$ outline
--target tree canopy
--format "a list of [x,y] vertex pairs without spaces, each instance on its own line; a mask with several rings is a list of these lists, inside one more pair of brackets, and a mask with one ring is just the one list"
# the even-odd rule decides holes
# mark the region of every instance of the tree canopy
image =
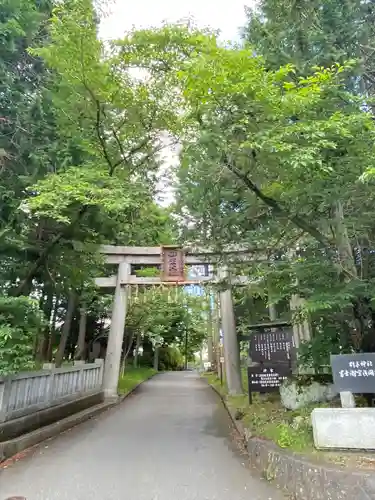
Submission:
[[[240,304],[249,296],[261,297],[282,309],[296,293],[305,300],[298,314],[311,320],[315,330],[304,361],[325,364],[328,352],[355,349],[375,349],[375,332],[373,324],[375,227],[373,220],[374,145],[373,88],[374,36],[372,3],[361,0],[305,2],[262,0],[256,9],[248,10],[248,23],[243,29],[243,44],[223,45],[214,31],[198,29],[191,23],[128,31],[123,39],[108,44],[98,37],[99,16],[90,0],[66,0],[56,3],[21,0],[4,3],[0,27],[1,44],[0,191],[0,246],[3,256],[0,268],[0,286],[4,297],[26,296],[36,301],[46,320],[39,325],[34,351],[42,359],[50,359],[58,344],[60,359],[76,338],[81,351],[83,324],[87,319],[100,336],[107,303],[94,286],[94,277],[106,270],[97,249],[100,244],[156,245],[187,241],[219,249],[227,245],[245,247],[254,253],[253,262],[238,263],[236,271],[252,278],[248,289],[236,295]],[[130,319],[134,331],[179,348],[189,322],[195,350],[205,336],[187,302],[168,304],[161,291],[152,301],[145,316],[135,304]],[[179,145],[179,165],[174,173],[175,205],[166,209],[157,203],[163,152]],[[0,337],[10,339],[9,324],[3,320]],[[314,346],[328,346],[315,355]]]
[[98,293],[92,280],[104,270],[98,247],[102,243],[130,245],[154,245],[173,242],[173,224],[169,211],[156,204],[157,188],[163,143],[160,135],[171,111],[158,105],[159,88],[134,80],[123,66],[118,54],[107,54],[104,45],[97,37],[98,17],[90,1],[69,1],[53,6],[52,2],[23,1],[5,3],[1,20],[2,52],[2,116],[0,120],[1,184],[1,212],[0,243],[3,255],[0,273],[0,285],[4,294],[33,296],[38,301],[48,323],[47,328],[39,330],[39,345],[35,348],[42,358],[50,357],[60,333],[60,325],[65,324],[67,333],[79,318],[79,308],[90,303]]
[[[373,277],[372,257],[373,253],[372,195],[374,127],[369,96],[349,90],[347,83],[354,77],[356,65],[350,62],[312,68],[305,77],[293,63],[271,69],[263,56],[254,54],[252,47],[222,47],[213,34],[197,32],[189,28],[167,26],[161,29],[137,34],[139,46],[144,43],[143,36],[152,38],[153,54],[140,52],[141,59],[156,80],[173,81],[173,89],[184,101],[181,163],[179,170],[178,209],[182,220],[189,220],[188,231],[200,242],[221,246],[235,243],[252,248],[262,262],[242,270],[261,280],[276,302],[298,293],[306,299],[303,314],[312,313],[315,320],[323,317],[336,325],[336,338],[332,350],[353,348],[359,334],[361,348],[374,349],[374,339],[372,323]],[[159,69],[162,60],[164,71]]]

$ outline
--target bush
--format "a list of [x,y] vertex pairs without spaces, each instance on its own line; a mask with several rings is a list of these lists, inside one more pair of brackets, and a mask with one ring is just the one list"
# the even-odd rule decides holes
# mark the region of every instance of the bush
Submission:
[[24,297],[0,297],[0,375],[10,374],[33,368],[33,347],[39,331],[45,324],[43,313],[39,310],[37,301]]
[[184,360],[182,355],[178,348],[171,347],[162,347],[159,351],[159,369],[163,371],[175,371],[183,369],[184,364]]
[[142,356],[141,354],[138,358],[138,366],[141,367],[153,367],[153,353],[151,352],[144,352]]

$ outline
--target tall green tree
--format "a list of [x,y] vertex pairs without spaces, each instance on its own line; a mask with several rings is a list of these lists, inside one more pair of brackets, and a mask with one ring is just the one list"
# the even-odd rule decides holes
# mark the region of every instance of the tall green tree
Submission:
[[36,237],[35,232],[29,229],[27,217],[20,207],[25,199],[25,190],[28,186],[44,176],[56,167],[50,154],[53,150],[56,138],[50,102],[45,91],[45,85],[50,76],[41,59],[30,55],[28,49],[34,45],[44,43],[46,32],[46,24],[52,9],[52,2],[48,1],[35,2],[27,0],[5,1],[1,4],[0,29],[0,100],[1,104],[0,129],[0,246],[3,255],[0,276],[1,282],[14,279],[20,271],[20,262],[30,257],[35,258],[34,246]]
[[[174,347],[188,360],[193,360],[195,355],[201,348],[207,337],[207,330],[204,309],[204,298],[192,295],[183,289],[161,288],[142,289],[133,299],[127,317],[126,336],[132,345],[136,344],[140,346],[147,340],[152,344],[155,353],[160,347]],[[135,341],[140,336],[140,342]]]
[[374,63],[375,33],[374,29],[375,9],[373,2],[366,0],[280,0],[261,0],[256,7],[247,9],[248,22],[243,31],[243,36],[257,52],[264,57],[268,66],[274,69],[291,62],[302,76],[312,72],[314,66],[328,67],[336,63],[342,64],[351,59],[357,60],[356,74],[350,76],[347,83],[353,91],[374,94]]
[[0,174],[5,179],[0,189],[2,198],[0,243],[3,255],[0,272],[0,284],[4,294],[37,296],[49,325],[40,331],[40,357],[50,356],[61,333],[54,325],[64,323],[66,331],[73,329],[79,314],[68,309],[69,297],[75,295],[75,309],[79,308],[96,294],[92,279],[102,271],[102,263],[97,251],[101,243],[140,245],[167,243],[171,241],[172,235],[169,213],[154,202],[160,161],[158,155],[163,146],[160,136],[164,121],[169,119],[169,108],[156,105],[162,90],[135,80],[129,73],[120,49],[108,53],[97,37],[98,17],[90,1],[73,1],[59,2],[52,12],[52,3],[24,1],[5,3],[1,13],[2,59],[1,97],[4,113],[0,120],[1,134],[1,159]]
[[[27,277],[29,281],[56,246],[66,238],[71,239],[75,231],[85,232],[84,241],[93,240],[97,243],[113,240],[119,228],[129,241],[134,240],[136,230],[135,219],[142,225],[142,216],[155,215],[149,227],[155,228],[158,210],[153,207],[150,213],[144,208],[154,206],[155,185],[159,162],[156,155],[163,146],[160,140],[160,133],[169,117],[169,110],[158,105],[162,89],[134,79],[128,72],[124,58],[118,49],[106,54],[103,43],[97,38],[96,14],[90,1],[77,2],[72,0],[61,3],[54,11],[49,30],[51,43],[35,51],[57,75],[53,97],[60,133],[74,142],[84,154],[80,165],[68,164],[63,170],[48,176],[31,189],[37,195],[29,197],[28,206],[34,217],[47,217],[58,223],[61,228],[30,269]],[[138,230],[137,235],[144,239],[145,233]],[[99,220],[100,232],[96,229]]]
[[[180,220],[188,220],[196,236],[203,242],[216,244],[219,248],[225,244],[244,244],[258,252],[260,263],[250,269],[242,268],[285,299],[298,292],[307,299],[307,308],[311,311],[333,310],[341,322],[342,330],[351,335],[360,331],[363,346],[373,349],[372,301],[373,291],[371,268],[372,256],[370,250],[373,241],[371,172],[373,168],[373,146],[374,128],[372,116],[363,106],[363,98],[348,91],[347,83],[354,73],[351,64],[309,71],[305,78],[293,64],[272,70],[260,55],[255,57],[252,49],[224,48],[219,46],[214,35],[194,32],[190,28],[166,27],[162,30],[137,34],[140,45],[152,40],[153,53],[142,53],[143,61],[160,79],[173,83],[183,97],[185,110],[179,191]],[[351,346],[343,334],[341,345]],[[168,57],[162,54],[168,46]],[[151,66],[156,59],[158,67]],[[268,264],[261,263],[265,256]]]
[[[248,23],[244,30],[244,37],[265,60],[268,67],[276,68],[288,61],[294,62],[298,74],[311,74],[315,66],[325,67],[350,60],[354,61],[354,71],[347,74],[343,84],[361,97],[369,109],[373,110],[372,101],[374,90],[374,4],[365,0],[331,1],[297,2],[264,0],[254,9],[248,9]],[[351,288],[352,306],[348,308],[336,306],[335,310],[340,310],[339,314],[324,314],[325,329],[320,322],[315,331],[324,335],[316,337],[320,343],[325,334],[336,343],[347,344],[347,335],[332,335],[332,331],[343,330],[350,324],[351,336],[356,348],[374,349],[374,342],[372,296],[372,284],[374,277],[372,250],[373,243],[372,210],[363,197],[362,189],[355,189],[361,184],[349,183],[347,192],[339,196],[330,207],[335,247],[348,276],[342,280]],[[315,289],[316,305],[342,300],[342,283],[331,282],[332,289],[327,293],[321,268],[318,262],[314,267],[310,263],[304,267],[309,271],[305,279],[316,284],[309,287]],[[338,158],[344,156],[349,148],[344,145],[335,152]],[[354,154],[350,162],[361,165],[361,159]],[[350,106],[351,102],[342,98],[341,108]],[[353,286],[357,287],[360,296],[353,297]],[[373,168],[365,172],[368,179],[373,176]],[[312,253],[310,244],[305,252]],[[336,193],[339,180],[334,187]],[[344,175],[353,167],[349,166]]]

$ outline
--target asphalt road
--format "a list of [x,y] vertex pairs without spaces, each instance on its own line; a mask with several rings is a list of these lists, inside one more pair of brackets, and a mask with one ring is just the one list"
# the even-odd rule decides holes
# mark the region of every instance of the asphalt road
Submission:
[[159,375],[143,385],[136,393],[128,398],[119,406],[41,445],[25,457],[0,472],[0,500],[13,496],[22,496],[29,500],[266,500],[278,500],[284,497],[267,483],[252,477],[244,459],[233,444],[230,420],[217,395],[195,373],[179,372]]

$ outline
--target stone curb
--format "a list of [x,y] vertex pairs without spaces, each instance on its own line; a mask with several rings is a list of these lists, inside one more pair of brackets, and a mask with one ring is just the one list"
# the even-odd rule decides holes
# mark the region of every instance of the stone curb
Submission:
[[208,383],[208,384],[220,398],[230,417],[232,422],[238,433],[240,435],[246,445],[246,439],[248,436],[248,432],[243,425],[241,421],[237,420],[236,419],[233,411],[228,404],[225,398],[218,389],[214,386]]
[[125,399],[137,390],[141,385],[155,377],[161,374],[163,372],[158,372],[152,374],[146,379],[142,381],[135,386],[127,393],[119,396],[117,402],[118,404],[125,400]]
[[125,399],[131,395],[145,382],[159,374],[154,374],[138,384],[127,393],[115,399],[93,406],[69,416],[52,424],[40,428],[28,433],[7,441],[0,442],[0,469],[1,467],[1,462],[6,460],[25,450],[34,446],[46,440],[56,436],[67,430],[72,428],[122,403]]
[[236,429],[242,437],[250,459],[251,466],[264,478],[275,485],[289,495],[294,500],[370,500],[375,498],[375,473],[367,472],[353,471],[323,464],[312,463],[308,458],[296,453],[289,452],[280,448],[271,441],[250,436],[248,432],[240,421],[236,420],[233,411],[228,404],[224,396],[213,386],[209,384],[212,389],[216,392],[222,401]]
[[119,400],[99,404],[77,413],[49,425],[42,427],[31,432],[10,440],[0,443],[0,455],[3,461],[4,460],[8,459],[22,451],[32,447],[73,427],[101,413],[117,404]]

